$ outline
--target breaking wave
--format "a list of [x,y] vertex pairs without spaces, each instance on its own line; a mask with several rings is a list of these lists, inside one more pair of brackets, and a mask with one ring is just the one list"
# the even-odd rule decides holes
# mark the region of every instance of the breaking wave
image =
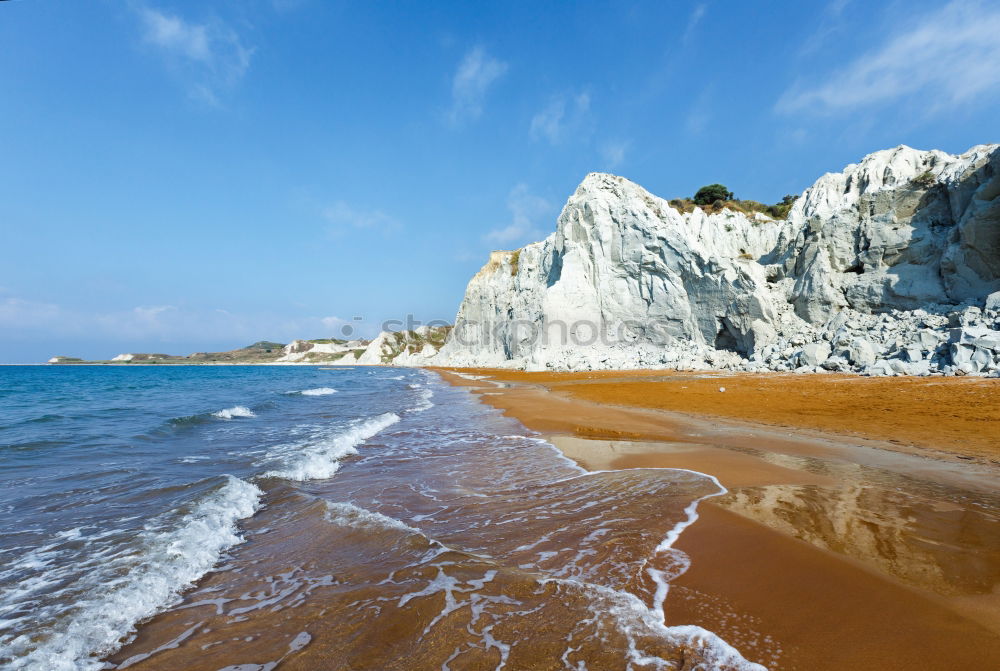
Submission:
[[327,437],[307,441],[276,446],[270,450],[265,459],[271,462],[278,462],[281,467],[267,471],[264,477],[275,477],[298,481],[330,478],[338,471],[340,459],[346,456],[357,453],[356,446],[374,436],[386,428],[400,421],[399,415],[389,412],[372,418],[358,421],[346,429]]
[[292,391],[286,393],[290,395],[315,396],[322,396],[337,393],[337,390],[329,387],[321,387],[317,388],[309,389],[298,391]]
[[365,509],[348,502],[326,502],[327,510],[324,517],[327,522],[362,529],[370,528],[379,529],[388,529],[417,534],[425,536],[423,532],[397,519]]
[[[227,475],[225,483],[198,502],[170,529],[145,531],[132,543],[95,548],[89,558],[63,567],[61,575],[49,569],[36,580],[38,588],[53,581],[70,582],[83,593],[68,604],[43,606],[52,611],[40,619],[38,611],[32,614],[33,620],[56,623],[18,636],[0,645],[0,660],[11,670],[94,671],[105,667],[99,658],[117,648],[124,634],[134,631],[136,623],[175,603],[180,593],[212,568],[224,552],[243,540],[237,528],[237,521],[255,514],[262,492],[255,485]],[[31,595],[33,581],[24,581],[0,594],[0,617],[6,619],[15,613]],[[50,546],[35,551],[18,562],[26,567],[55,564],[54,557],[34,556],[58,550]]]
[[249,418],[256,417],[256,414],[248,408],[244,406],[234,406],[234,407],[223,409],[213,413],[212,416],[222,419],[229,420],[236,418]]

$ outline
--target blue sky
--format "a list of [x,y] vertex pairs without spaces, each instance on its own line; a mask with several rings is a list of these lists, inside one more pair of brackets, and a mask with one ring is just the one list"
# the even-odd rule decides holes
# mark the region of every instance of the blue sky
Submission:
[[960,152],[975,144],[1000,141],[1000,5],[994,2],[702,2],[596,3],[341,2],[312,0],[42,2],[13,0],[0,6],[0,361],[31,362],[57,354],[105,358],[124,351],[188,352],[234,348],[256,340],[338,336],[345,321],[369,334],[385,319],[453,320],[466,283],[492,249],[517,247],[549,234],[562,205],[587,172],[610,170],[664,197],[688,196],[704,183],[723,182],[740,197],[772,202],[875,150],[902,144]]

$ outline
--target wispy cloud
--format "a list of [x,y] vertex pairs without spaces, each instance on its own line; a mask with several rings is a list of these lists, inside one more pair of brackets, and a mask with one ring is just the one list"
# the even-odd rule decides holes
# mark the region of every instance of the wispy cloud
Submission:
[[526,184],[520,183],[515,186],[508,195],[507,206],[512,215],[511,222],[507,225],[491,231],[485,236],[487,240],[495,244],[509,245],[514,244],[523,244],[540,239],[544,235],[536,224],[541,218],[551,213],[554,208],[548,200],[532,193]]
[[830,0],[824,10],[827,15],[834,17],[838,17],[843,13],[846,8],[853,0]]
[[925,107],[940,107],[968,102],[1000,88],[1000,6],[957,0],[940,9],[920,17],[890,36],[882,45],[828,76],[813,75],[809,78],[824,81],[819,86],[797,85],[786,91],[776,105],[776,110],[783,113],[811,112],[828,113],[843,112],[897,101],[911,96],[922,95],[927,100]]
[[368,210],[358,209],[343,201],[337,201],[321,210],[321,216],[332,225],[329,233],[336,235],[343,233],[346,228],[363,229],[384,233],[392,232],[401,228],[401,223],[394,217],[379,209]]
[[713,94],[714,87],[710,84],[701,91],[690,107],[685,122],[686,130],[690,133],[697,135],[703,132],[710,122],[712,114]]
[[533,116],[530,126],[530,134],[533,140],[544,139],[554,145],[559,144],[575,135],[587,131],[591,99],[589,94],[584,92],[570,95],[562,94],[554,96],[546,106]]
[[818,14],[818,22],[814,31],[802,40],[799,50],[800,56],[809,56],[821,51],[829,42],[852,28],[852,24],[845,19],[846,10],[853,0],[830,0]]
[[692,40],[696,30],[704,17],[708,7],[708,3],[698,3],[692,10],[690,15],[684,32],[681,39],[682,43],[686,45]]
[[626,154],[632,143],[627,140],[610,140],[603,144],[601,148],[601,156],[608,170],[609,169],[614,169],[620,166],[625,160]]
[[140,21],[143,41],[158,51],[163,57],[167,66],[186,86],[190,95],[213,105],[219,104],[220,94],[235,87],[244,76],[249,68],[254,49],[245,45],[237,32],[223,22],[216,20],[204,23],[187,21],[179,16],[145,6],[140,6],[136,10]]
[[103,343],[95,355],[108,357],[127,351],[166,351],[173,354],[187,354],[178,343],[222,343],[225,348],[234,348],[262,339],[289,341],[293,338],[328,337],[369,337],[378,331],[375,323],[361,318],[343,319],[337,317],[297,316],[261,313],[236,313],[220,308],[194,308],[169,305],[151,305],[100,311],[85,311],[61,305],[12,297],[0,298],[0,336],[9,341],[28,340],[38,343],[51,342],[56,349],[45,357],[58,354],[79,355],[81,348],[94,352],[95,343]]
[[473,120],[481,116],[489,88],[509,69],[507,64],[489,55],[482,46],[477,46],[466,53],[458,67],[452,81],[452,103],[449,114],[450,123],[457,125],[469,120]]
[[10,330],[26,329],[49,326],[58,322],[62,312],[58,305],[34,301],[25,300],[17,297],[8,297],[0,300],[0,326]]

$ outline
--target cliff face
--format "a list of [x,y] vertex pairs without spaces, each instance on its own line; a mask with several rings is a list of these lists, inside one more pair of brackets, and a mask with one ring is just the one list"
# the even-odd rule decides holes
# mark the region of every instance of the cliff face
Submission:
[[450,330],[451,326],[421,326],[414,330],[387,332],[381,332],[373,341],[361,340],[320,342],[297,340],[287,345],[277,363],[322,363],[332,365],[383,365],[414,366],[425,365],[438,353]]
[[728,210],[682,214],[629,180],[608,174],[589,174],[565,205],[552,236],[514,252],[496,252],[469,284],[452,333],[434,364],[512,366],[536,369],[634,368],[651,366],[858,370],[872,373],[987,372],[997,369],[1000,343],[997,339],[1000,271],[1000,145],[980,145],[959,156],[904,147],[877,152],[839,173],[824,175],[797,200],[785,221]]

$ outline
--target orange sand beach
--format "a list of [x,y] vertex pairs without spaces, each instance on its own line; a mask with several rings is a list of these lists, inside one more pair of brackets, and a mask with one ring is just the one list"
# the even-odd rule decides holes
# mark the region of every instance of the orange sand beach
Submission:
[[450,382],[470,387],[483,400],[546,436],[568,456],[589,470],[660,467],[691,469],[715,476],[729,492],[700,503],[698,517],[674,546],[689,555],[691,567],[672,582],[665,607],[668,624],[695,624],[719,633],[747,658],[775,669],[974,669],[1000,666],[1000,381],[968,378],[864,378],[836,375],[761,375],[659,371],[550,373],[467,369],[438,371]]

